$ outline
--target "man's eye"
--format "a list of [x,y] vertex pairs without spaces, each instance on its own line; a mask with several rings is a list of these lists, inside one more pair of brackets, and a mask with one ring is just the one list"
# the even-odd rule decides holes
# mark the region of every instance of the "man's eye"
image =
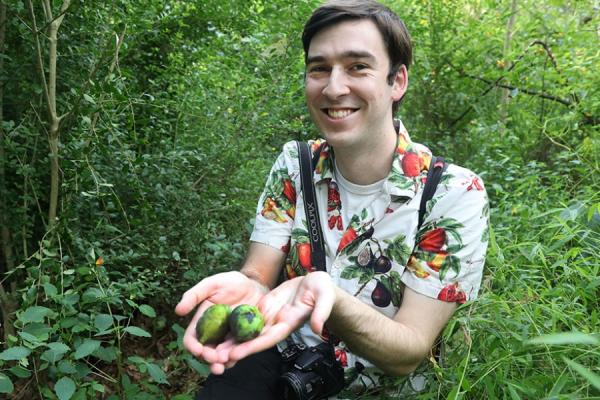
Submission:
[[358,71],[369,68],[368,67],[368,66],[364,64],[356,64],[352,66],[351,69],[355,71]]
[[314,66],[309,68],[309,73],[313,73],[326,72],[327,70],[328,69],[324,66]]

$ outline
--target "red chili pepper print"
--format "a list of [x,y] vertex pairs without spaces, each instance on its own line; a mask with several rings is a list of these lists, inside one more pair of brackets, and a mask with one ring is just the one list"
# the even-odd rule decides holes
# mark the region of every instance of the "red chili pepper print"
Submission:
[[347,355],[345,350],[338,348],[335,351],[335,357],[342,367],[347,367]]
[[440,252],[442,248],[446,243],[447,237],[445,230],[442,228],[436,228],[429,231],[424,234],[421,239],[418,246],[423,250],[431,252]]
[[480,191],[484,190],[483,184],[482,184],[481,180],[477,177],[473,177],[468,187],[467,186],[467,191],[470,191],[474,189],[478,191]]
[[341,203],[341,199],[337,184],[331,180],[328,187],[328,199],[327,203],[328,207],[328,225],[330,230],[336,229],[343,230],[343,226],[341,212],[342,205]]
[[349,244],[354,240],[356,239],[358,235],[354,228],[350,227],[348,227],[339,243],[337,251],[339,253]]
[[309,243],[297,243],[296,246],[298,257],[299,262],[303,269],[309,272],[313,271],[311,256],[311,248]]
[[295,188],[293,184],[290,179],[284,179],[286,180],[282,180],[283,188],[283,194],[288,201],[293,204],[297,203],[296,202],[296,192]]

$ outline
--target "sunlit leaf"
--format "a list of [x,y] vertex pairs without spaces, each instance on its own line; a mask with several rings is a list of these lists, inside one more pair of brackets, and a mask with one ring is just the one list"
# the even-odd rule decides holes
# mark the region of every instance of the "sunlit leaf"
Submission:
[[73,395],[76,389],[74,381],[68,377],[63,377],[57,381],[54,387],[54,390],[59,399],[60,400],[69,400]]
[[563,333],[558,333],[540,336],[526,341],[526,344],[531,344],[538,345],[536,344],[555,345],[567,345],[571,344],[578,345],[600,345],[600,338],[594,335],[577,332],[561,332]]
[[125,328],[124,327],[124,331],[131,334],[135,336],[144,337],[151,337],[151,334],[144,330],[138,327],[132,326],[130,326]]

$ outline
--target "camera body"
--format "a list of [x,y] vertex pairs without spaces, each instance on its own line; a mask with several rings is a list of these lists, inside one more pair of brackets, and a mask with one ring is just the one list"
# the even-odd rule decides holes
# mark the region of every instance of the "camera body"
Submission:
[[335,358],[334,347],[329,343],[323,342],[316,346],[308,347],[303,344],[293,344],[286,348],[281,354],[284,372],[280,378],[280,384],[284,400],[310,400],[325,399],[340,392],[345,386],[343,368]]

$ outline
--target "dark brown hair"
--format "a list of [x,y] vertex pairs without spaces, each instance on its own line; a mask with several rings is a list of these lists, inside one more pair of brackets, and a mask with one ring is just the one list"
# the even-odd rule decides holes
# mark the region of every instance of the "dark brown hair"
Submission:
[[[369,0],[330,0],[315,10],[305,25],[302,38],[305,60],[306,61],[310,44],[314,36],[323,29],[341,22],[349,20],[369,19],[374,22],[381,34],[390,60],[390,67],[387,79],[388,84],[392,85],[399,69],[403,65],[408,69],[412,60],[412,45],[410,35],[403,21],[392,11],[387,7],[375,1]],[[397,110],[400,101],[393,103],[393,113]]]

